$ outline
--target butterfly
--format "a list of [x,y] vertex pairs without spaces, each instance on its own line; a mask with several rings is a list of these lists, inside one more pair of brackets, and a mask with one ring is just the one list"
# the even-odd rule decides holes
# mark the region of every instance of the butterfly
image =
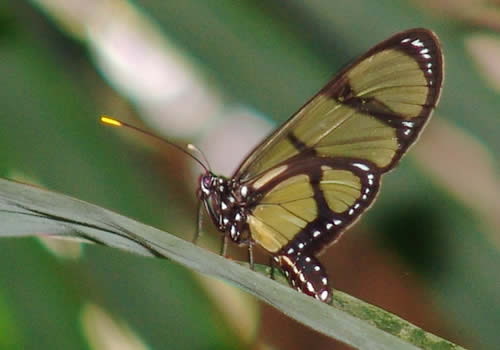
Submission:
[[332,288],[326,271],[317,257],[327,247],[338,240],[342,233],[357,220],[372,204],[379,190],[382,175],[395,167],[401,157],[415,141],[429,119],[439,99],[443,77],[443,58],[439,42],[435,34],[427,29],[417,28],[398,33],[375,46],[341,71],[287,121],[259,144],[245,159],[230,178],[217,175],[204,166],[205,172],[200,176],[198,193],[200,201],[199,231],[203,208],[224,238],[223,255],[229,239],[239,245],[248,245],[251,266],[253,266],[253,248],[256,244],[270,254],[272,264],[282,270],[292,287],[323,302],[331,302]]

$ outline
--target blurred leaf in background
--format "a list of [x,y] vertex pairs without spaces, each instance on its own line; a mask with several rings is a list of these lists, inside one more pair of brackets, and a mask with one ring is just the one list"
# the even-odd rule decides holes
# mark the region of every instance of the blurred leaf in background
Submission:
[[[0,175],[37,184],[99,205],[190,239],[195,226],[195,187],[199,169],[188,158],[164,145],[138,135],[102,127],[97,122],[99,114],[109,114],[181,143],[191,142],[200,146],[216,171],[228,176],[250,148],[298,108],[350,60],[393,33],[416,26],[434,30],[441,39],[446,62],[443,96],[436,114],[418,144],[395,172],[386,177],[380,198],[368,215],[345,238],[321,257],[331,271],[334,287],[384,308],[436,334],[470,348],[494,349],[500,341],[497,329],[500,322],[500,267],[498,152],[500,148],[499,98],[500,74],[500,8],[498,4],[485,5],[467,0],[453,4],[444,1],[406,2],[356,0],[270,1],[124,1],[33,0],[0,2]],[[264,305],[259,316],[255,300],[232,289],[222,291],[218,283],[203,280],[171,262],[144,259],[96,247],[85,247],[83,255],[75,259],[57,258],[33,240],[1,240],[0,246],[0,347],[26,349],[99,348],[83,324],[93,317],[123,322],[126,333],[137,332],[137,342],[153,348],[241,348],[253,346],[297,349],[333,346],[334,341],[303,327]],[[218,235],[204,237],[203,245],[217,250]],[[238,309],[239,318],[229,311]]]

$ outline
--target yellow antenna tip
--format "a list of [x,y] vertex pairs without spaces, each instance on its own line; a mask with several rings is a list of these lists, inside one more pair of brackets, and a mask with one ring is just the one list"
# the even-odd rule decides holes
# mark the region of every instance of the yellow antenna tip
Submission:
[[122,126],[122,123],[119,121],[108,116],[107,116],[104,115],[100,117],[100,120],[102,123],[114,126]]

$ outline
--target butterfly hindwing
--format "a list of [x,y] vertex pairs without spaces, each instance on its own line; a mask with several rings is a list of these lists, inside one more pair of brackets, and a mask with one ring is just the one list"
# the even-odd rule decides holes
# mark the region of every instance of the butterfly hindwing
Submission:
[[379,182],[378,174],[375,167],[370,167],[353,159],[334,159],[315,156],[299,157],[289,163],[269,172],[273,177],[268,177],[264,183],[257,181],[247,184],[250,189],[250,197],[257,197],[253,192],[265,193],[258,201],[248,219],[249,229],[253,240],[269,252],[275,253],[288,247],[290,242],[311,254],[315,254],[332,241],[359,217],[364,210],[371,205],[377,193]]

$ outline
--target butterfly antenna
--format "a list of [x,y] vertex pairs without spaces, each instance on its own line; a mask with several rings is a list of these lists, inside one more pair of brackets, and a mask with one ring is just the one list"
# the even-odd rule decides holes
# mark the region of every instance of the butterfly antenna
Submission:
[[206,159],[202,152],[192,145],[188,143],[187,148],[191,150],[193,148],[201,154],[207,165],[202,162],[191,153],[182,147],[165,139],[154,134],[144,130],[122,121],[104,115],[100,117],[100,121],[104,124],[117,127],[123,127],[128,128],[153,138],[169,145],[173,147],[187,155],[191,158],[195,160],[205,171],[210,171],[210,168]]
[[209,163],[207,158],[203,152],[198,148],[195,145],[191,144],[187,144],[187,146],[186,146],[189,150],[197,152],[203,159],[209,171],[211,171],[211,168],[210,163]]

